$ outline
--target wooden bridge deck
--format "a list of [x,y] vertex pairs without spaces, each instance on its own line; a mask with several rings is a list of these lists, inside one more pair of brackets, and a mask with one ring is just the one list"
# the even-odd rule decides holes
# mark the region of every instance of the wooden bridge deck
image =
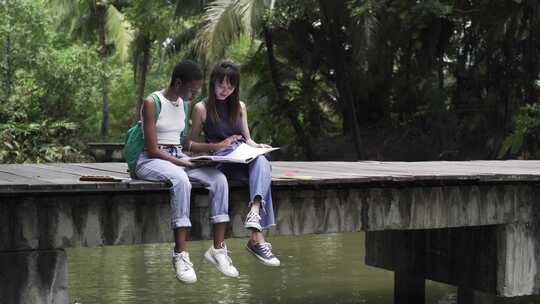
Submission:
[[[540,294],[540,218],[540,161],[502,161],[426,162],[273,162],[273,194],[276,226],[269,230],[269,236],[362,231],[366,232],[366,261],[368,265],[394,271],[396,303],[424,303],[425,278],[459,286],[461,292],[477,290],[504,297]],[[67,298],[67,270],[64,248],[84,246],[124,245],[173,241],[170,226],[170,200],[166,184],[128,179],[126,163],[92,163],[62,164],[0,165],[0,237],[0,270],[0,293],[23,298],[30,295],[40,299],[32,302],[47,303],[50,294],[56,293]],[[191,199],[191,239],[210,239],[211,235],[207,192],[196,190]],[[231,182],[228,234],[233,237],[246,237],[248,233],[243,224],[248,196],[247,190]],[[82,182],[78,179],[84,175],[108,175],[123,178],[121,182]],[[31,286],[40,286],[38,291]]]
[[[413,182],[424,183],[435,182],[440,184],[462,182],[490,183],[495,182],[540,182],[540,161],[507,160],[509,161],[472,161],[450,162],[444,161],[422,162],[382,162],[372,161],[350,162],[285,162],[279,161],[273,162],[273,186],[357,184],[363,184],[408,183]],[[0,165],[0,194],[12,194],[28,192],[64,192],[162,190],[167,186],[162,183],[156,183],[129,179],[126,163],[52,163],[50,164],[16,164]],[[126,179],[121,182],[85,182],[78,179],[84,175],[109,175]]]

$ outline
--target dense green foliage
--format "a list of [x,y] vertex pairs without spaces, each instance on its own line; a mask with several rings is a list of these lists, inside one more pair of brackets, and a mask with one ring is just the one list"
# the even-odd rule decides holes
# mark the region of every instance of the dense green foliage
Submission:
[[[273,29],[274,45],[288,101],[299,111],[298,119],[307,134],[330,134],[337,125],[325,123],[335,114],[343,123],[339,137],[349,135],[357,144],[357,157],[401,159],[472,158],[492,158],[496,156],[503,140],[513,128],[513,118],[521,107],[539,102],[540,16],[538,1],[300,1],[296,2],[279,2],[269,22]],[[385,142],[378,142],[377,137],[386,137]]]
[[8,1],[2,4],[4,15],[0,23],[2,58],[2,103],[0,107],[0,133],[2,144],[0,151],[0,162],[9,162],[63,161],[81,159],[80,153],[77,148],[84,136],[92,136],[93,127],[97,119],[95,114],[98,104],[94,101],[98,87],[97,77],[101,73],[96,54],[88,46],[70,43],[64,35],[50,30],[53,21],[44,9],[43,4],[33,1]]
[[[536,159],[540,158],[540,103],[535,104],[529,104],[522,108],[517,114],[515,118],[515,125],[514,129],[506,139],[505,139],[499,152],[499,158],[502,158],[507,155],[514,156],[520,153],[527,158],[531,157]],[[530,153],[536,153],[532,155],[527,155]]]
[[0,2],[0,76],[2,101],[0,105],[0,161],[7,162],[76,161],[84,158],[85,141],[119,141],[136,117],[141,100],[151,91],[166,86],[171,68],[182,58],[196,59],[208,70],[217,59],[231,57],[242,65],[241,97],[248,104],[252,133],[256,140],[282,146],[283,159],[463,159],[507,157],[539,158],[540,116],[540,3],[534,0],[414,1],[378,0],[328,1],[316,0],[286,1],[240,0],[198,1],[162,0],[153,1],[91,0],[5,0]]

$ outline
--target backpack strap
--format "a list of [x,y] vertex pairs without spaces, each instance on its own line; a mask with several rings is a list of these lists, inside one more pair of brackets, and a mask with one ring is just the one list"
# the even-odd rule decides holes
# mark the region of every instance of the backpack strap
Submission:
[[150,94],[150,95],[156,107],[155,120],[156,121],[157,121],[161,110],[161,103],[159,98],[156,93],[154,93]]
[[184,111],[185,115],[185,124],[184,129],[181,133],[180,138],[181,136],[181,141],[188,135],[189,131],[190,112],[190,102],[183,102]]

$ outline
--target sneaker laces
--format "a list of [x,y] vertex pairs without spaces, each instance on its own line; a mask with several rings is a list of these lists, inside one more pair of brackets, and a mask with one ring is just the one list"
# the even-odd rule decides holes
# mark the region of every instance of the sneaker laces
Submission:
[[216,254],[221,254],[225,256],[227,261],[230,264],[228,265],[232,265],[232,260],[229,256],[229,254],[232,254],[232,252],[228,250],[225,244],[222,244],[222,248],[218,249],[213,248]]
[[263,253],[264,254],[267,256],[272,256],[272,247],[270,243],[268,242],[263,242],[265,243],[260,243],[260,246]]
[[180,260],[184,262],[183,267],[182,267],[184,271],[189,270],[191,268],[193,268],[193,264],[190,260],[188,255],[185,255],[181,254],[176,257]]
[[260,215],[252,211],[250,211],[247,215],[247,222],[260,222],[261,219]]

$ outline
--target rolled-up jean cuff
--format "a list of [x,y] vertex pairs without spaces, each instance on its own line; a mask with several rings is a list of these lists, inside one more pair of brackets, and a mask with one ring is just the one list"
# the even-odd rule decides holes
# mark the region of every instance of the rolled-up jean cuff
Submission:
[[179,218],[181,219],[177,219],[173,220],[171,224],[172,228],[173,229],[187,227],[192,227],[191,222],[189,218]]
[[210,222],[211,224],[215,224],[229,222],[230,220],[230,218],[228,214],[221,214],[223,215],[218,215],[210,217]]

